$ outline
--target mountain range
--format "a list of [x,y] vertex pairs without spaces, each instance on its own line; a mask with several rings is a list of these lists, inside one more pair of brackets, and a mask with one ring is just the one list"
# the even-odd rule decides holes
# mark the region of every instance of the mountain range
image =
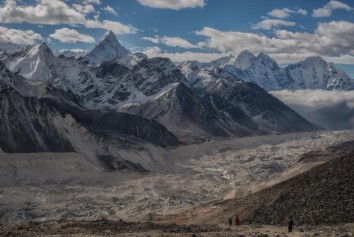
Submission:
[[[187,138],[191,133],[201,137],[226,136],[240,136],[271,132],[286,132],[313,129],[314,127],[272,96],[253,84],[245,83],[227,70],[216,72],[204,72],[211,78],[212,84],[207,88],[199,87],[186,78],[178,67],[168,59],[162,58],[149,58],[142,54],[133,54],[121,46],[113,33],[109,32],[106,36],[93,50],[83,57],[78,59],[63,56],[55,57],[48,46],[44,43],[28,47],[9,56],[4,62],[6,66],[11,72],[24,77],[28,80],[39,85],[49,85],[65,93],[66,98],[87,109],[110,110],[116,110],[139,114],[149,118],[157,120],[173,132],[182,133],[180,137]],[[246,99],[236,98],[230,104],[230,97],[241,97],[243,93],[256,95],[259,99],[255,101],[250,101]],[[44,92],[36,89],[31,95],[41,98]],[[210,126],[207,118],[212,118],[214,126]],[[190,108],[194,108],[194,113],[190,113]],[[102,63],[103,57],[108,61]],[[184,130],[189,132],[183,134]],[[172,94],[175,99],[171,99]],[[181,110],[176,110],[177,106]]]
[[[246,136],[261,134],[309,131],[319,129],[262,88],[262,84],[256,85],[250,75],[266,75],[271,82],[279,82],[277,75],[283,70],[267,55],[261,54],[256,57],[246,51],[239,56],[233,66],[231,58],[227,57],[205,64],[197,62],[185,62],[178,67],[167,58],[150,58],[140,53],[133,53],[121,46],[113,33],[109,32],[101,42],[91,51],[79,58],[53,55],[52,50],[44,43],[28,46],[13,53],[4,52],[1,62],[0,89],[1,103],[0,111],[1,129],[1,148],[7,152],[59,151],[78,150],[85,152],[89,149],[92,157],[106,155],[120,158],[120,154],[110,149],[103,151],[103,147],[109,147],[118,142],[120,147],[132,149],[142,142],[163,148],[177,146],[182,143],[191,143],[200,142],[217,137]],[[92,144],[92,141],[100,141],[100,148],[83,148],[79,143]],[[341,84],[332,88],[350,88]],[[263,66],[252,74],[258,64]],[[304,68],[300,62],[299,71]],[[318,80],[311,83],[317,86]],[[15,117],[17,123],[11,123]],[[265,74],[258,70],[266,70]]]
[[231,56],[218,59],[209,63],[201,63],[194,61],[188,61],[181,64],[180,67],[182,71],[186,76],[188,80],[203,80],[208,81],[208,78],[203,78],[203,73],[201,72],[205,69],[222,68],[234,75],[247,82],[251,82],[255,83],[267,91],[278,90],[320,89],[325,90],[354,90],[354,81],[344,71],[338,68],[332,63],[328,63],[320,57],[316,56],[308,58],[298,63],[288,65],[284,67],[280,67],[272,58],[262,52],[256,56],[247,50],[241,52],[236,59]]

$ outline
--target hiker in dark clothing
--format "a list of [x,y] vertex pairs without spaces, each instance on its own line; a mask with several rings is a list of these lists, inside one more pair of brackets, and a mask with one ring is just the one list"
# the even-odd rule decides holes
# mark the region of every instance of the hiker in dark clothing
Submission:
[[238,227],[240,223],[240,221],[238,215],[236,215],[235,222]]
[[288,231],[289,233],[292,232],[293,227],[294,223],[294,220],[293,222],[292,217],[289,218],[288,227]]
[[228,221],[229,223],[230,228],[232,225],[232,217],[230,217]]

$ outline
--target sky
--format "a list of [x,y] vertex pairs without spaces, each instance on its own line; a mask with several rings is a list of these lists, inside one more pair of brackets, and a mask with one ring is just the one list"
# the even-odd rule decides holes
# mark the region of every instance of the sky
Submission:
[[325,0],[166,0],[0,0],[0,41],[8,41],[19,44],[32,44],[45,40],[53,50],[67,49],[78,50],[90,50],[99,42],[108,30],[113,30],[122,45],[134,52],[142,52],[151,57],[157,56],[168,57],[175,62],[179,62],[187,60],[195,60],[207,62],[222,56],[231,55],[237,56],[240,52],[246,49],[255,54],[262,52],[266,53],[276,60],[279,64],[284,65],[300,61],[310,56],[320,56],[344,69],[353,77],[354,73],[354,2],[350,0],[331,1]]

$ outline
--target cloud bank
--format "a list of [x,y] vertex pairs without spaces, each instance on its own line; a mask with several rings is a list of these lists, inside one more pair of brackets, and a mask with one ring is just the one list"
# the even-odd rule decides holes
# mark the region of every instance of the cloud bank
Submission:
[[238,55],[242,50],[247,49],[256,54],[263,52],[267,53],[279,63],[284,64],[297,62],[311,56],[322,56],[327,60],[336,63],[354,63],[354,45],[352,40],[354,37],[354,23],[343,21],[333,21],[325,23],[320,23],[314,33],[300,32],[295,32],[284,30],[274,30],[274,36],[260,35],[262,34],[233,31],[223,31],[209,27],[205,27],[201,30],[195,33],[200,36],[205,36],[208,40],[198,43],[199,46],[211,49],[215,49],[225,54],[230,54]]
[[314,90],[299,90],[293,91],[283,90],[281,91],[275,91],[269,92],[273,95],[291,107],[307,107],[313,109],[319,109],[324,107],[328,107],[339,104],[345,102],[350,108],[354,108],[354,91],[336,91]]
[[31,30],[25,30],[11,29],[4,27],[0,26],[0,41],[11,42],[17,44],[23,45],[33,44],[38,41],[43,40],[43,37],[39,34]]
[[6,0],[2,6],[0,6],[0,23],[10,24],[11,23],[24,23],[48,25],[68,24],[73,25],[81,25],[87,28],[94,28],[111,30],[117,34],[133,34],[137,32],[137,29],[130,25],[125,25],[116,21],[105,20],[101,21],[96,18],[92,19],[88,18],[87,14],[94,12],[95,10],[91,3],[99,4],[101,1],[87,0],[82,3],[84,4],[78,4],[68,5],[65,1],[57,0],[38,0],[34,6],[26,5],[18,5],[15,0]]
[[88,35],[82,34],[75,30],[73,29],[64,28],[60,29],[56,29],[54,33],[49,35],[49,37],[59,40],[60,42],[67,43],[75,43],[79,42],[88,43],[95,43],[95,39],[92,36]]

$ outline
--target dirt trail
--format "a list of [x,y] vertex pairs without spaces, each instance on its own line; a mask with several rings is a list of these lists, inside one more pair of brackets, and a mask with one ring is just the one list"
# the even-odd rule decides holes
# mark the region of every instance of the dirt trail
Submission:
[[59,237],[67,236],[80,237],[117,236],[137,237],[140,236],[163,237],[173,237],[177,236],[188,237],[219,237],[223,236],[228,237],[254,236],[255,237],[270,237],[274,236],[282,237],[289,236],[294,237],[317,236],[352,236],[354,229],[354,224],[347,224],[332,226],[323,226],[310,228],[296,227],[293,233],[287,233],[286,227],[282,226],[263,226],[259,225],[255,226],[246,225],[229,227],[225,225],[188,225],[162,224],[118,221],[101,220],[95,221],[57,221],[35,222],[30,222],[19,224],[14,224],[8,225],[0,224],[0,236],[3,237],[17,236],[26,237],[34,236],[39,237]]

